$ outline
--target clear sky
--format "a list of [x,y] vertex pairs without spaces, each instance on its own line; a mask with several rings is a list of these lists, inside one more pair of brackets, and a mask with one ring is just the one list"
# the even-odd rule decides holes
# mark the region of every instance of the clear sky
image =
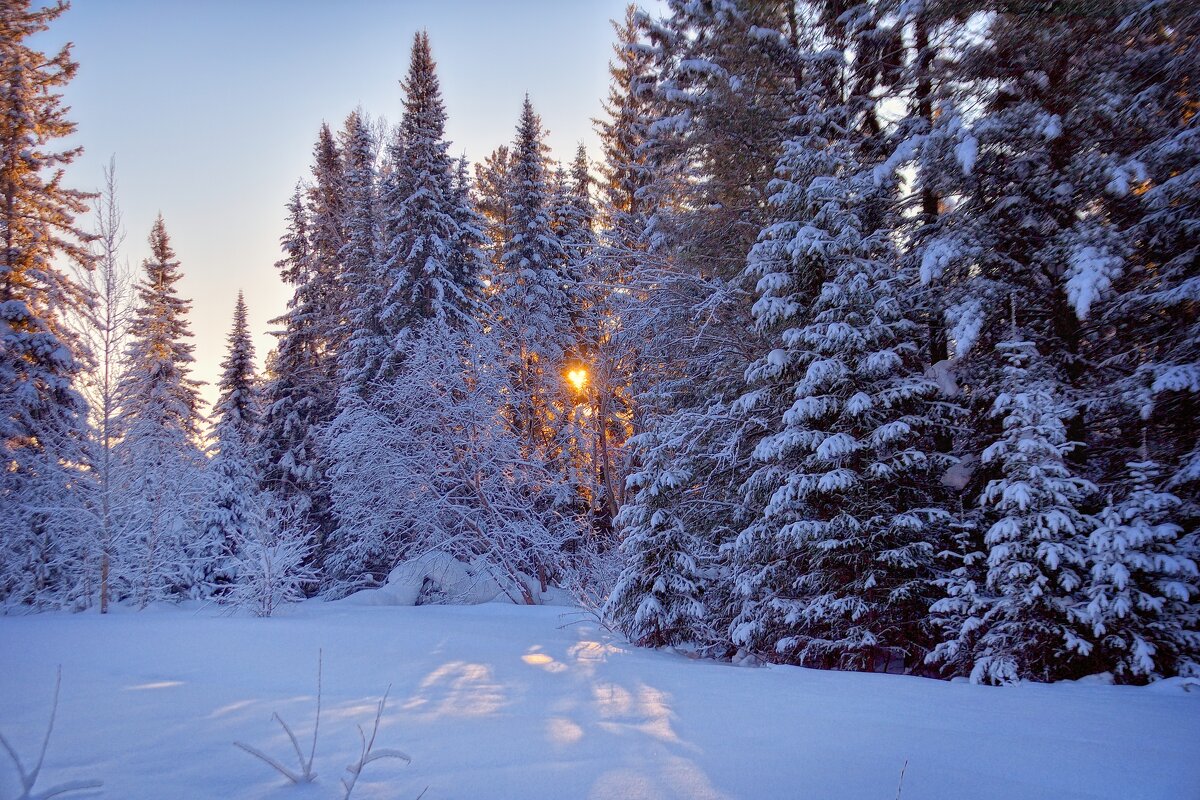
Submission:
[[528,91],[549,132],[554,156],[567,160],[582,140],[594,157],[599,153],[591,119],[600,116],[613,37],[608,20],[622,17],[627,0],[311,0],[74,0],[72,8],[35,42],[46,51],[70,40],[81,69],[65,93],[85,154],[69,169],[70,186],[97,189],[109,157],[116,155],[119,198],[127,231],[124,253],[136,268],[147,254],[146,239],[155,215],[161,210],[185,274],[180,290],[194,301],[191,318],[197,361],[195,377],[209,383],[204,395],[211,400],[238,289],[245,291],[260,362],[274,342],[267,320],[282,313],[290,293],[274,269],[284,225],[284,206],[299,178],[308,176],[312,146],[322,119],[336,126],[357,106],[395,123],[400,117],[400,79],[406,71],[413,32],[425,28],[430,34],[448,113],[452,150],[476,161],[512,138],[522,97]]

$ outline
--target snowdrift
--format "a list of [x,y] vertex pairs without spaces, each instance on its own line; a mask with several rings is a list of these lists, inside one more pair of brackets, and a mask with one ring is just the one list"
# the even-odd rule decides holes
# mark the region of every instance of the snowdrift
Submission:
[[[465,563],[446,553],[434,551],[400,564],[390,572],[383,586],[359,591],[338,602],[354,605],[381,606],[455,605],[476,605],[491,602],[516,602],[520,592],[506,577],[498,575],[494,567],[481,558]],[[562,590],[552,587],[542,594],[538,580],[520,573],[519,580],[523,581],[539,604],[560,605],[568,603]]]

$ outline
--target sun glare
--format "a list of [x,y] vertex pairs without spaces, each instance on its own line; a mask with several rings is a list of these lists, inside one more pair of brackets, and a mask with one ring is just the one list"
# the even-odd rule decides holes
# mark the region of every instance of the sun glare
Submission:
[[573,386],[576,391],[583,391],[587,385],[589,376],[587,370],[583,368],[578,368],[569,370],[566,377],[569,383]]

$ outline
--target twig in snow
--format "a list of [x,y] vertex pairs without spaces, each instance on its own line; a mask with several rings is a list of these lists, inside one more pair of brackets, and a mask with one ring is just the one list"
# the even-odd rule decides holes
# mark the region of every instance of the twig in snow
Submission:
[[278,771],[294,784],[314,782],[317,776],[313,768],[318,735],[321,709],[322,691],[323,651],[319,649],[318,664],[318,688],[316,714],[309,756],[306,760],[302,752],[297,738],[292,730],[276,711],[271,717],[278,722],[287,734],[294,748],[300,769],[300,774],[294,773],[276,760],[254,747],[235,740],[234,745],[253,755]]
[[400,750],[388,749],[374,750],[373,747],[384,708],[391,688],[390,684],[379,702],[372,732],[368,740],[362,725],[358,726],[361,745],[361,752],[359,760],[354,764],[348,765],[346,769],[350,773],[350,777],[341,779],[345,790],[343,800],[349,800],[351,794],[364,767],[373,761],[385,758],[395,758],[403,760],[407,763],[411,763],[411,758]]
[[906,759],[902,767],[900,774],[899,781],[897,789],[896,800],[900,800],[903,785],[904,777],[907,768],[908,760]]
[[21,786],[22,792],[15,800],[46,800],[50,798],[63,796],[68,793],[102,788],[102,781],[72,781],[56,785],[34,796],[33,791],[43,765],[56,718],[60,691],[62,670],[60,665],[57,669],[51,712],[47,728],[36,763],[31,770],[27,771],[13,747],[4,736],[0,733],[0,744],[7,753],[16,768]]

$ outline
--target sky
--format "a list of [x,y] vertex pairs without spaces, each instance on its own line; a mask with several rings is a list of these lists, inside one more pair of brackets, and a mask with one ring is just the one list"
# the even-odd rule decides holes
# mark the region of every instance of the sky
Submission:
[[191,320],[196,358],[194,377],[207,383],[203,395],[213,400],[237,292],[244,290],[260,364],[274,341],[269,320],[284,312],[291,290],[280,281],[274,267],[284,226],[284,206],[299,179],[308,178],[312,147],[322,120],[336,127],[356,107],[395,123],[401,114],[400,80],[406,72],[413,33],[428,30],[448,113],[447,134],[454,152],[476,161],[512,139],[523,95],[528,92],[547,129],[554,156],[567,161],[581,140],[595,159],[599,153],[592,119],[601,116],[614,35],[608,20],[623,17],[626,0],[339,0],[74,0],[71,9],[32,43],[47,51],[72,41],[80,72],[63,93],[85,152],[68,170],[68,184],[89,191],[100,187],[103,167],[115,156],[119,200],[127,233],[123,254],[136,270],[148,254],[147,235],[161,211],[184,273],[179,292],[193,300]]

